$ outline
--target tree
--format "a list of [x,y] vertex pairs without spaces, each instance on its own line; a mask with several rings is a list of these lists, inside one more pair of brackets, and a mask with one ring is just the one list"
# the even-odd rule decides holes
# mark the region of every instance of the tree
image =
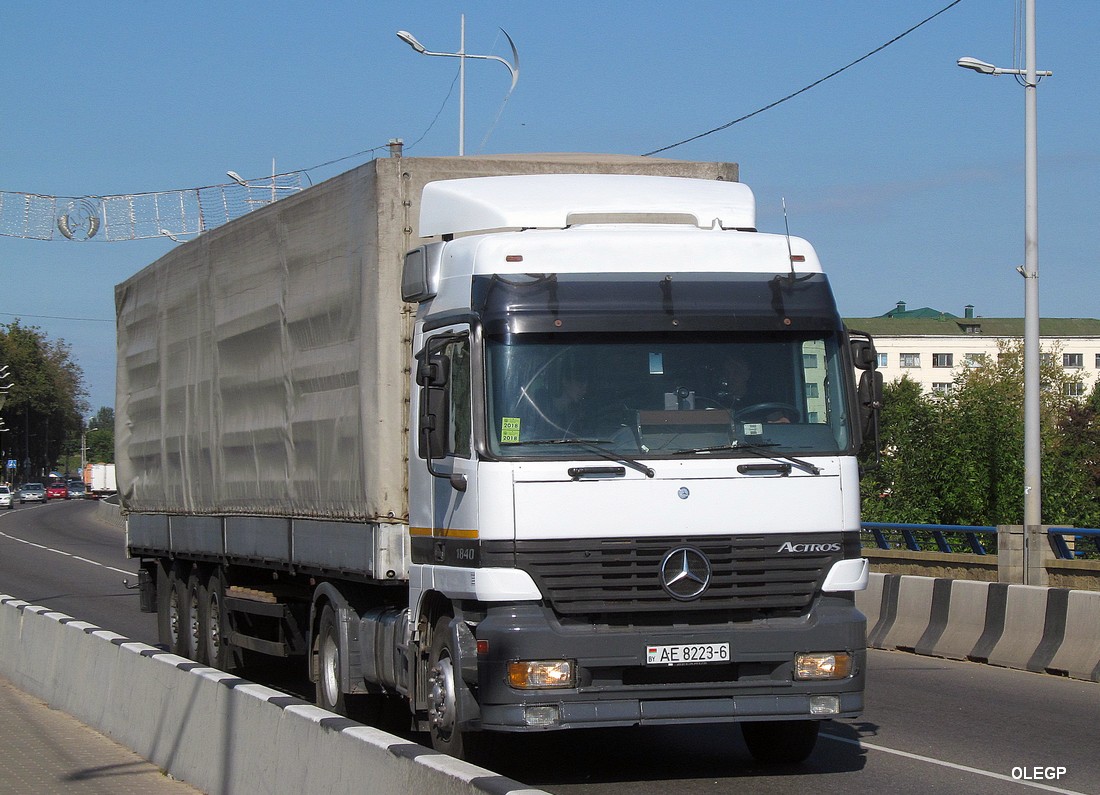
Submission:
[[102,406],[89,422],[86,438],[87,449],[86,453],[88,462],[105,463],[114,463],[114,409]]
[[928,474],[935,470],[938,453],[938,419],[934,404],[922,397],[920,385],[906,376],[897,381],[884,385],[880,430],[882,449],[881,467],[866,474],[861,484],[863,499],[863,518],[868,521],[912,523],[937,523],[940,515],[940,500],[935,483]]
[[82,417],[87,409],[82,369],[70,358],[70,347],[62,340],[50,341],[37,326],[23,326],[18,319],[0,327],[0,365],[7,365],[12,385],[3,409],[3,419],[8,431],[0,437],[3,459],[18,461],[23,479],[44,477],[61,455],[65,439],[75,431],[79,432]]
[[[906,378],[887,386],[881,427],[884,453],[882,469],[866,478],[863,485],[863,513],[865,520],[982,526],[1023,523],[1023,359],[1021,344],[1001,344],[998,354],[962,371],[946,394],[922,395],[918,385]],[[1044,523],[1100,526],[1100,395],[1095,391],[1085,404],[1070,396],[1073,377],[1057,365],[1059,350],[1047,354],[1041,366],[1042,508]]]

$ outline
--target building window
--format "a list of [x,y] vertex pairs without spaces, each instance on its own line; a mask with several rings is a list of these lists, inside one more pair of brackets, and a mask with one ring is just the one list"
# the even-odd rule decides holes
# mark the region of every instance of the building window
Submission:
[[[888,366],[888,353],[877,353],[877,367],[883,368]],[[1098,368],[1100,368],[1100,354],[1097,354]]]
[[932,353],[932,366],[935,368],[949,368],[953,367],[953,354],[949,353]]
[[1053,364],[1053,354],[1049,353],[1041,353],[1040,357],[1040,361],[1041,365],[1045,366],[1049,366]]
[[1068,397],[1083,397],[1085,393],[1083,382],[1076,381],[1064,384],[1064,394]]
[[815,383],[807,383],[805,386],[805,397],[812,399],[820,398],[819,384]]
[[986,354],[978,353],[966,353],[964,356],[965,367],[972,368],[981,366],[986,361]]
[[1096,369],[1100,369],[1100,353],[1095,354],[1095,365]]
[[905,368],[920,368],[920,353],[900,353],[900,367]]
[[1063,353],[1062,357],[1063,361],[1063,367],[1077,369],[1083,368],[1083,354],[1079,353]]
[[932,385],[932,393],[942,395],[951,391],[954,385],[950,382],[934,382]]
[[808,370],[813,369],[818,369],[819,363],[818,355],[814,353],[803,353],[803,367]]

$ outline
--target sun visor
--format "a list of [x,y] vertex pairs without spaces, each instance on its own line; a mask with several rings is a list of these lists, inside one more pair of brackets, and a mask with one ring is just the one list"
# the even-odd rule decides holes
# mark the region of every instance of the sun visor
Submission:
[[487,177],[437,181],[426,184],[422,197],[419,229],[422,237],[502,229],[545,228],[564,228],[583,219],[598,219],[602,223],[658,218],[693,222],[697,227],[755,230],[755,199],[749,187],[739,182],[660,176],[586,174],[544,174],[537,175]]

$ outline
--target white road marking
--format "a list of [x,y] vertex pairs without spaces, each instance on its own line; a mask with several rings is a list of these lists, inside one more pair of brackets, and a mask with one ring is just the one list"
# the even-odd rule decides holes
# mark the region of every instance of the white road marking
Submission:
[[911,759],[971,773],[999,780],[1065,795],[1087,795],[1089,794],[1028,780],[1015,778],[1011,776],[916,754],[847,738],[837,736],[822,732],[819,737],[868,749],[887,753]]
[[136,573],[124,570],[99,562],[75,555],[69,552],[47,546],[8,534],[0,531],[0,537],[6,538],[33,547],[49,552],[61,555],[114,572],[132,577],[137,577]]

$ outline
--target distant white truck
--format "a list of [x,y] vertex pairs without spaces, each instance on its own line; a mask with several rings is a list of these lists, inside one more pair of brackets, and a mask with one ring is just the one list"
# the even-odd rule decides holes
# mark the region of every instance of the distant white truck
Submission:
[[371,712],[395,699],[409,726],[429,732],[436,748],[458,756],[475,755],[484,733],[737,721],[757,759],[790,762],[810,754],[823,719],[857,716],[863,708],[865,622],[852,597],[868,580],[859,540],[859,451],[873,422],[878,390],[871,339],[845,328],[813,248],[803,239],[757,232],[754,199],[733,164],[558,156],[511,158],[406,158],[375,161],[180,245],[116,288],[119,339],[116,450],[129,555],[139,560],[143,610],[158,612],[160,640],[173,651],[224,670],[262,653],[284,658],[315,681],[318,705],[343,713],[354,699]]
[[107,496],[116,493],[117,489],[115,465],[111,463],[89,463],[84,466],[83,480],[90,496],[97,497]]

